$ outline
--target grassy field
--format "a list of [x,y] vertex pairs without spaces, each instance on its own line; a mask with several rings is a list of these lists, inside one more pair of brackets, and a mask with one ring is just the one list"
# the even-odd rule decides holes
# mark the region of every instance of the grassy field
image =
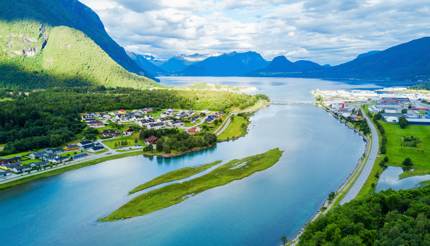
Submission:
[[228,127],[218,136],[218,140],[221,141],[227,141],[232,139],[236,139],[243,136],[247,134],[247,128],[250,122],[249,118],[242,116],[236,115],[238,116],[232,116],[231,121]]
[[216,161],[211,163],[199,166],[191,167],[187,167],[183,168],[173,171],[167,173],[138,186],[129,192],[129,194],[133,194],[140,191],[162,184],[187,178],[202,172],[222,162],[220,161]]
[[144,145],[144,141],[142,141],[139,137],[139,133],[136,133],[131,136],[125,136],[103,141],[103,144],[107,145],[108,147],[112,149],[116,149],[124,147],[128,147],[138,145]]
[[215,169],[207,174],[191,180],[181,183],[177,183],[147,192],[133,199],[106,217],[99,220],[104,221],[112,221],[140,216],[154,212],[161,209],[169,207],[182,202],[188,198],[197,194],[216,187],[225,185],[235,180],[239,180],[251,175],[256,172],[264,170],[271,167],[277,163],[284,152],[277,148],[268,151],[262,154],[251,156],[238,160],[233,160]]
[[[389,159],[388,165],[399,166],[403,166],[402,163],[407,157],[411,158],[413,165],[413,171],[408,171],[401,176],[409,176],[430,173],[430,126],[414,125],[408,125],[405,129],[401,129],[398,124],[393,124],[381,122],[386,134],[387,140],[387,155]],[[412,145],[407,143],[405,138],[414,136],[416,139]]]

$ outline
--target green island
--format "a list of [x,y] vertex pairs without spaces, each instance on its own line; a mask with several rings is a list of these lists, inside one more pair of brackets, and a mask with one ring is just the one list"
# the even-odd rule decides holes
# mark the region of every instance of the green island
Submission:
[[156,186],[162,184],[187,178],[207,170],[212,167],[222,162],[220,161],[216,161],[211,163],[202,165],[201,166],[189,167],[182,168],[174,171],[169,172],[151,180],[143,184],[138,186],[129,192],[129,194],[133,194],[140,191]]
[[191,180],[181,183],[177,183],[147,192],[133,199],[109,215],[99,220],[104,222],[113,221],[145,215],[174,205],[182,202],[188,198],[197,194],[216,187],[225,185],[233,181],[242,179],[255,173],[269,168],[276,164],[279,160],[283,153],[279,148],[275,148],[264,153],[240,159],[233,160],[218,167],[209,173]]
[[227,141],[236,139],[246,135],[248,126],[250,122],[249,117],[245,114],[237,114],[239,115],[235,115],[231,116],[230,122],[229,124],[222,132],[218,137],[218,141]]

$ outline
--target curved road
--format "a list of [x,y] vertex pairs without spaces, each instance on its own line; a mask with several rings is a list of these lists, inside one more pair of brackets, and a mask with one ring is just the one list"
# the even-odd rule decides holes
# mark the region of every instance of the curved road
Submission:
[[344,197],[340,202],[341,205],[348,202],[352,200],[357,196],[367,179],[371,172],[373,165],[374,164],[378,154],[379,149],[379,145],[378,132],[370,118],[369,118],[367,114],[363,113],[364,116],[368,124],[371,131],[372,137],[372,141],[370,153],[366,162],[365,166],[361,172],[359,177],[357,179]]

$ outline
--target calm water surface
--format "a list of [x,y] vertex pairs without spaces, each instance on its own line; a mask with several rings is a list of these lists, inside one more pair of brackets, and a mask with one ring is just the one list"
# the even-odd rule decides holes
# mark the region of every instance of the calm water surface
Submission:
[[[311,79],[251,78],[162,78],[162,83],[179,86],[194,81],[254,86],[262,93],[269,95],[273,101],[291,103],[286,105],[274,105],[260,111],[253,116],[249,134],[239,140],[219,144],[213,149],[173,159],[130,157],[84,168],[8,190],[0,192],[0,245],[200,245],[278,245],[282,234],[292,238],[318,209],[330,192],[336,190],[353,170],[364,149],[364,144],[360,136],[338,122],[327,113],[311,104],[295,103],[312,101],[310,93],[311,89],[370,88],[374,85],[355,85]],[[104,216],[130,199],[127,195],[128,191],[140,184],[166,172],[187,166],[202,164],[218,160],[229,160],[263,152],[278,146],[285,151],[279,163],[273,167],[243,180],[199,194],[180,204],[143,217],[112,223],[98,223],[97,219]]]
[[389,166],[381,175],[379,179],[376,187],[376,191],[381,191],[391,189],[396,190],[409,189],[416,188],[420,186],[422,182],[430,180],[430,175],[426,175],[414,176],[401,179],[398,177],[403,173],[403,169],[400,167]]

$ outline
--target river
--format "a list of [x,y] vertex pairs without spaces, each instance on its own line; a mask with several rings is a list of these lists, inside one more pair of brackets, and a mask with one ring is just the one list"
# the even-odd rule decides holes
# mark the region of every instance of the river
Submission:
[[[293,238],[304,225],[318,210],[330,192],[338,188],[353,170],[364,150],[364,143],[361,137],[322,110],[313,105],[310,91],[317,88],[328,89],[375,88],[373,84],[359,85],[313,79],[259,78],[199,78],[170,77],[161,79],[162,84],[179,86],[194,82],[222,83],[228,85],[243,85],[256,87],[258,92],[268,94],[276,104],[261,110],[253,116],[248,135],[235,141],[221,143],[215,148],[172,159],[150,158],[139,156],[110,161],[97,165],[83,168],[0,192],[0,239],[3,245],[30,245],[34,246],[61,245],[247,245],[279,245],[281,236]],[[278,146],[285,151],[279,163],[273,167],[242,180],[204,192],[178,205],[141,217],[113,223],[98,223],[97,219],[106,215],[130,199],[126,193],[134,187],[166,172],[187,166],[202,164],[218,160],[226,161],[263,152]]]

